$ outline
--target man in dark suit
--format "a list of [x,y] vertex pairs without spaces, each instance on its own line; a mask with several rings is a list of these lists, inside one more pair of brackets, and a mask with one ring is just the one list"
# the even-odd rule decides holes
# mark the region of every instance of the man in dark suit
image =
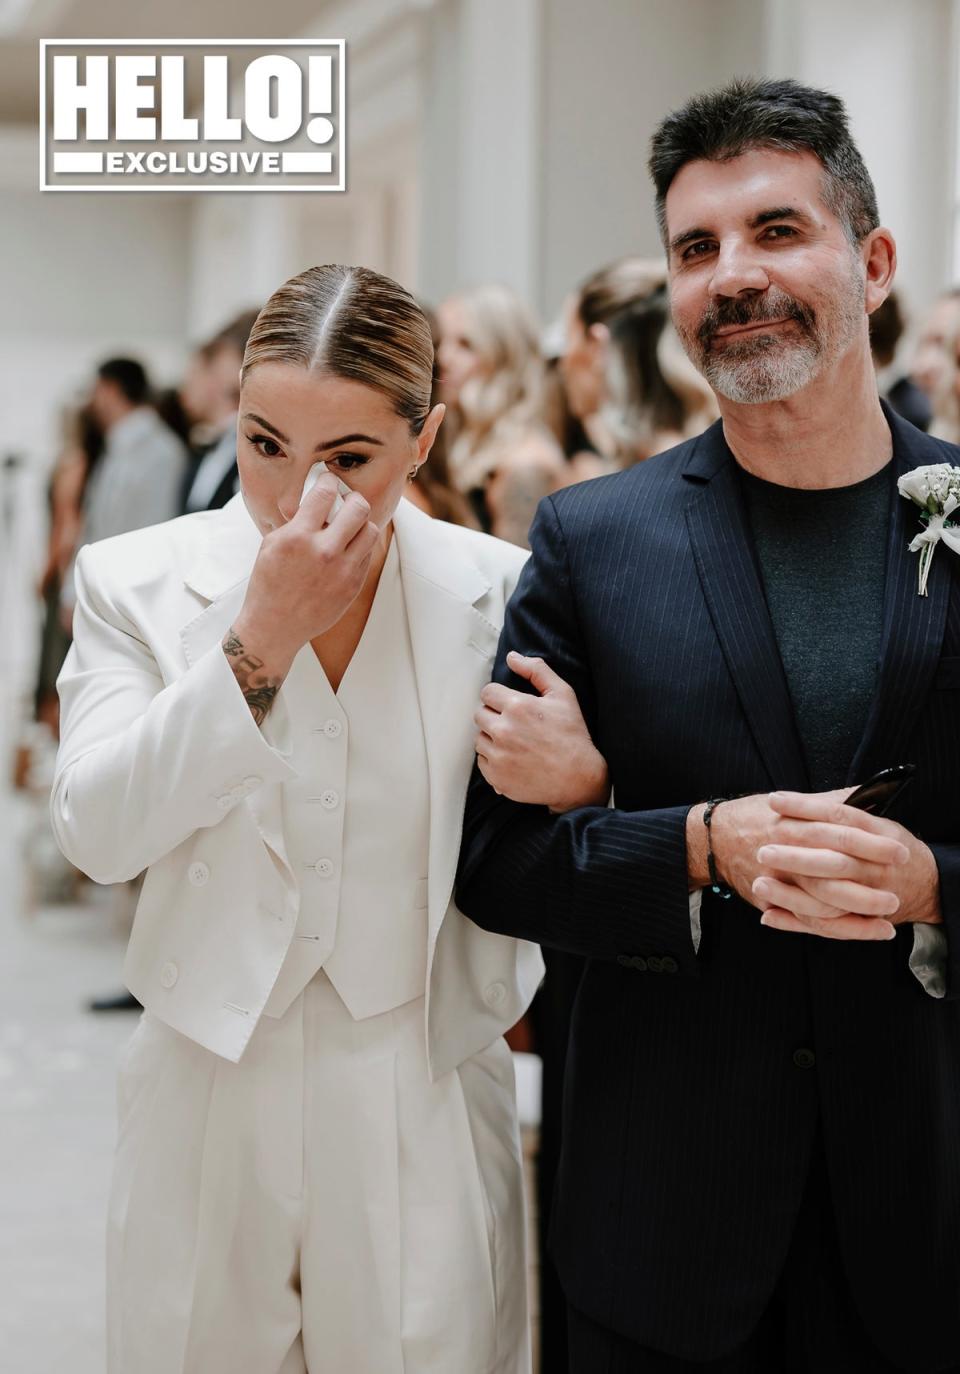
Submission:
[[[789,82],[756,81],[699,97],[665,120],[653,138],[651,165],[669,264],[673,321],[690,356],[715,388],[723,419],[703,435],[621,474],[568,489],[542,502],[531,535],[532,555],[508,612],[494,677],[478,716],[478,765],[468,799],[457,901],[479,925],[588,956],[571,1027],[563,1144],[551,1249],[570,1305],[571,1367],[578,1374],[698,1370],[830,1373],[960,1370],[960,558],[938,547],[925,597],[918,594],[918,508],[898,495],[897,477],[921,464],[960,463],[960,451],[924,436],[879,403],[866,322],[893,282],[896,246],[879,223],[873,187],[836,98]],[[887,765],[916,764],[916,779],[885,819],[844,805],[850,787]],[[552,808],[523,804],[532,773],[555,784]]]

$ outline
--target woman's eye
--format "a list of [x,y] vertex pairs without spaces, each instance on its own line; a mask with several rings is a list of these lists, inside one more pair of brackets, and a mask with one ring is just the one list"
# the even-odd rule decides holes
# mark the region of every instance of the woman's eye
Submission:
[[276,441],[266,435],[260,434],[248,436],[248,441],[262,453],[266,457],[271,458],[279,456],[282,451]]
[[331,461],[337,465],[341,470],[348,471],[364,465],[370,460],[366,457],[361,455],[349,454],[339,454]]

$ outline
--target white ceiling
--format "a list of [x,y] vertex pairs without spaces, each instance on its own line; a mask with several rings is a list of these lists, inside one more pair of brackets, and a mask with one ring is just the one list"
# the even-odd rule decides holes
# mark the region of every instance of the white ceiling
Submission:
[[138,0],[0,0],[0,124],[24,124],[36,127],[38,120],[39,39],[162,38],[279,38],[301,36],[332,37],[323,30],[323,15],[330,7],[321,0],[274,0],[266,7],[262,0],[164,0],[161,6]]

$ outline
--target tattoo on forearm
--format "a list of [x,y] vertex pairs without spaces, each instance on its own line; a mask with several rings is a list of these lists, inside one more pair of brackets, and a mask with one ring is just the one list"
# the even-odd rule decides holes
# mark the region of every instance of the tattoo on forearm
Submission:
[[223,640],[222,647],[250,710],[258,726],[262,724],[272,706],[282,680],[272,679],[262,672],[264,662],[246,651],[232,627]]

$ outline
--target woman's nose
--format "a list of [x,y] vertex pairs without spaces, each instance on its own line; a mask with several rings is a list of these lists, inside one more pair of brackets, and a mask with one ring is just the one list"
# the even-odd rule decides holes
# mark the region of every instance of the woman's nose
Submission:
[[302,502],[310,469],[290,474],[289,480],[277,500],[277,507],[285,522],[291,520],[296,514]]

